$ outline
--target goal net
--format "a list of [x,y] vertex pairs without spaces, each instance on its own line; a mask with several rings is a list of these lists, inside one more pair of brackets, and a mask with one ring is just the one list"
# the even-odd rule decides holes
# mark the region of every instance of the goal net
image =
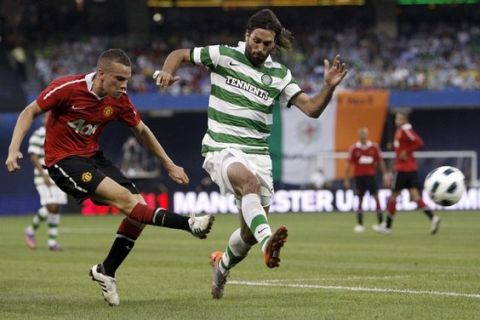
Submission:
[[[479,186],[477,171],[477,152],[470,150],[456,150],[454,151],[419,151],[414,154],[417,162],[419,177],[422,181],[430,171],[439,166],[454,166],[461,170],[464,174],[467,187],[475,187]],[[348,152],[323,152],[310,159],[309,164],[306,169],[309,173],[310,180],[306,184],[315,187],[315,178],[319,178],[317,173],[321,172],[325,181],[330,184],[332,188],[341,187],[341,185],[335,185],[343,181],[345,170],[346,160],[348,156]],[[394,152],[383,152],[382,154],[389,169],[393,166]]]

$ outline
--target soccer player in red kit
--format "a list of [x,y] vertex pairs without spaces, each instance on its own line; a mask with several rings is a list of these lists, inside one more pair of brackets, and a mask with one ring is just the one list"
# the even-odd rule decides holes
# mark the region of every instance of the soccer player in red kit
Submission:
[[376,178],[377,170],[379,166],[383,176],[384,185],[388,186],[389,180],[389,176],[380,150],[377,144],[368,139],[368,128],[363,127],[358,130],[358,134],[359,140],[349,148],[349,155],[347,163],[344,185],[345,189],[349,189],[351,186],[352,167],[353,168],[354,186],[355,193],[358,197],[357,219],[357,223],[354,229],[355,232],[364,232],[365,228],[363,224],[363,213],[362,206],[363,198],[367,191],[374,197],[376,204],[377,220],[378,224],[372,226],[374,230],[380,228],[383,221],[383,215],[378,196],[378,190]]
[[417,203],[418,208],[423,210],[424,212],[431,221],[431,235],[436,234],[439,228],[440,219],[431,209],[427,207],[422,198],[420,182],[418,176],[416,163],[413,152],[423,147],[424,143],[420,136],[414,131],[409,121],[407,114],[399,112],[395,114],[395,124],[397,128],[394,137],[394,145],[395,155],[394,168],[396,172],[396,176],[394,180],[392,194],[388,201],[387,206],[388,214],[385,225],[377,231],[384,234],[391,234],[393,219],[396,212],[396,200],[402,189],[409,189],[411,200]]
[[45,162],[49,174],[58,187],[75,198],[80,202],[88,198],[99,204],[114,206],[121,210],[126,216],[121,222],[111,249],[104,261],[91,267],[90,272],[91,278],[99,283],[104,299],[112,306],[120,303],[114,273],[127,256],[146,224],[185,230],[199,238],[206,238],[213,222],[213,216],[186,217],[168,211],[162,208],[153,208],[148,206],[132,181],[125,177],[122,172],[107,159],[99,149],[98,138],[106,124],[113,121],[121,121],[131,128],[137,139],[159,159],[172,180],[180,184],[187,184],[189,179],[183,168],[177,165],[172,161],[151,131],[143,122],[139,114],[127,95],[127,84],[131,76],[131,63],[129,57],[121,49],[111,49],[101,53],[94,73],[68,76],[54,80],[37,98],[20,113],[13,134],[6,163],[9,173],[20,169],[19,161],[22,157],[20,150],[22,141],[32,124],[34,118],[45,112],[50,112],[46,127],[45,154]]

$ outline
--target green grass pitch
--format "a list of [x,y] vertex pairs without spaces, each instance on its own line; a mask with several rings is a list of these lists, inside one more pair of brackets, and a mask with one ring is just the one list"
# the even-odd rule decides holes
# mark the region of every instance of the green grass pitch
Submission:
[[234,215],[219,215],[208,239],[198,240],[185,232],[151,227],[147,227],[132,253],[117,272],[117,281],[121,302],[119,307],[109,307],[102,299],[98,285],[88,278],[89,266],[102,261],[110,246],[121,217],[83,217],[66,213],[62,218],[59,239],[64,248],[63,252],[49,252],[46,248],[46,224],[41,225],[38,235],[38,248],[30,251],[23,242],[23,229],[30,221],[30,216],[0,218],[0,319],[437,319],[480,319],[480,212],[439,212],[442,219],[441,229],[436,236],[429,235],[430,223],[420,212],[398,213],[392,236],[385,236],[374,233],[370,227],[375,221],[374,213],[365,215],[367,232],[354,234],[354,214],[272,214],[269,221],[274,228],[284,223],[289,229],[289,239],[282,253],[281,267],[272,271],[265,267],[258,247],[254,247],[247,258],[233,270],[223,300],[213,300],[210,295],[211,270],[207,258],[211,251],[224,249],[229,235],[238,225],[238,217]]

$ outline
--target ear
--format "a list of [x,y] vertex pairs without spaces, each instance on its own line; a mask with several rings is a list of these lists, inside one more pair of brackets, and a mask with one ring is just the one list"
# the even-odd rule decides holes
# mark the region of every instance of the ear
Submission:
[[96,72],[99,78],[102,79],[103,79],[104,75],[105,75],[105,71],[101,68],[98,68]]
[[245,34],[245,42],[248,42],[248,37],[249,39],[250,34],[251,33],[247,32]]

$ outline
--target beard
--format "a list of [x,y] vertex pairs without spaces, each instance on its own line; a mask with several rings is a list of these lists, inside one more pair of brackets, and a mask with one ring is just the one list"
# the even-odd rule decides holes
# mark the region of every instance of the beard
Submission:
[[253,54],[248,44],[245,50],[245,54],[248,59],[253,65],[257,67],[262,65],[264,63],[268,56],[268,54],[266,55],[258,53],[257,54]]

